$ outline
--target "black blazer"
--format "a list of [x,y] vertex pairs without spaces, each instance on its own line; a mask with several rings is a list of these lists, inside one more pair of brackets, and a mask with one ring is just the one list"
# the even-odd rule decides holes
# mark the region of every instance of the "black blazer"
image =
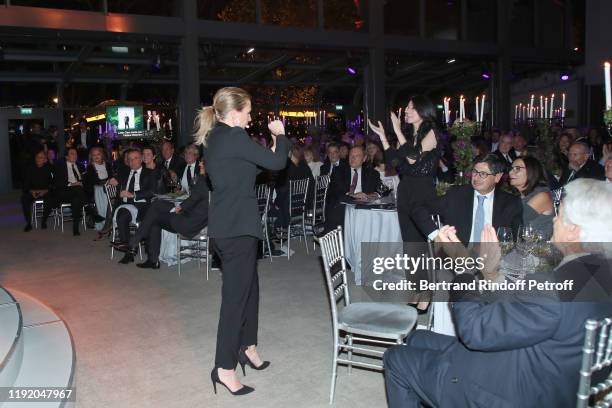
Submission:
[[188,198],[180,204],[182,211],[178,214],[172,214],[170,218],[170,223],[174,230],[185,236],[190,237],[194,236],[200,232],[208,223],[209,197],[209,192],[208,179],[200,176],[192,187]]
[[[427,236],[437,228],[431,218],[432,214],[439,214],[444,225],[453,225],[457,231],[457,235],[461,242],[468,245],[472,228],[474,196],[474,188],[470,185],[450,187],[446,194],[431,201],[416,205],[411,212],[411,216],[422,233]],[[519,197],[503,191],[498,187],[494,191],[492,222],[494,229],[503,226],[512,228],[515,238],[522,221],[522,203]]]
[[[185,160],[181,156],[174,154],[173,155],[170,160],[170,164],[169,165],[168,170],[172,170],[176,174],[180,181],[182,175],[185,168],[186,164]],[[165,167],[165,163],[166,161],[162,158],[160,165]]]
[[514,149],[512,148],[508,153],[509,158],[510,156],[511,161],[507,161],[505,157],[503,155],[499,150],[497,150],[493,153],[498,156],[499,159],[509,167],[512,163],[517,157]]
[[26,170],[24,174],[23,191],[28,192],[31,190],[48,190],[52,188],[54,174],[53,173],[53,167],[47,163],[40,167],[35,164],[30,165]]
[[[94,185],[103,185],[106,180],[101,180],[98,176],[97,172],[92,162],[90,162],[87,167],[87,170],[84,179],[84,187],[85,191],[88,196],[93,196],[94,190]],[[109,178],[113,178],[113,173],[111,164],[107,160],[105,163],[106,170]]]
[[445,384],[452,384],[444,394],[443,407],[475,406],[490,407],[569,407],[575,405],[584,340],[584,324],[588,318],[599,320],[612,315],[610,262],[594,255],[587,255],[568,262],[551,273],[528,275],[528,279],[562,282],[570,279],[574,284],[573,289],[558,291],[559,298],[553,293],[539,293],[535,290],[517,291],[502,291],[481,295],[471,292],[464,294],[472,299],[453,303],[453,316],[458,337],[428,362],[424,362],[425,366],[436,367],[431,375]]
[[[199,160],[195,160],[197,161],[194,164],[194,166],[190,188],[195,184],[199,175],[200,170],[199,165]],[[185,164],[181,173],[177,173],[178,181],[180,183],[181,183],[187,169],[187,164],[185,161]]]
[[[570,181],[580,178],[590,178],[600,180],[605,180],[605,170],[603,166],[591,159],[588,159],[586,163],[576,172]],[[563,170],[559,183],[563,186],[567,184],[570,175],[572,170],[567,165]]]
[[[65,158],[60,160],[56,161],[55,165],[53,182],[53,186],[56,191],[60,193],[67,191],[68,187],[68,171],[66,162]],[[82,166],[77,162],[75,164],[81,176],[82,181],[84,182],[84,170]]]
[[[86,141],[87,145],[87,149],[90,149],[92,147],[101,145],[100,144],[100,142],[97,136],[93,133],[89,131],[87,131]],[[85,149],[85,146],[82,145],[81,139],[81,135],[80,130],[73,134],[74,142],[75,147],[78,149]]]
[[[328,175],[330,170],[330,163],[329,159],[325,159],[320,169],[320,174],[323,175]],[[338,167],[349,168],[351,168],[346,160],[341,159],[340,158]]]
[[[135,205],[138,210],[138,221],[142,220],[150,204],[151,200],[155,194],[157,183],[154,171],[143,166],[140,176],[139,185],[139,190],[134,193],[135,195],[134,200],[145,200],[145,202],[127,202]],[[116,201],[117,205],[125,204],[122,198],[119,196],[119,192],[128,189],[128,182],[131,171],[118,176],[119,183],[117,197]]]
[[[340,200],[346,197],[346,195],[350,190],[353,172],[350,166],[337,166],[334,170],[330,179],[330,183],[328,188],[327,201],[328,206],[333,207],[339,204]],[[368,194],[377,192],[382,183],[381,181],[379,172],[368,167],[362,166],[361,175],[361,191]]]
[[275,152],[254,142],[242,128],[229,126],[219,122],[209,133],[207,146],[204,150],[204,159],[208,176],[212,185],[212,198],[209,211],[209,236],[215,238],[225,238],[243,236],[252,236],[262,239],[262,229],[255,191],[255,181],[258,166],[272,170],[280,170],[284,168],[290,148],[290,143],[284,135],[277,136]]

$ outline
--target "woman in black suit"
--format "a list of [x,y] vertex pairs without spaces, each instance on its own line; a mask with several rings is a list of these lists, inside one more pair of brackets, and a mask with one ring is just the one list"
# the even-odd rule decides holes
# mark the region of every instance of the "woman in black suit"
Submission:
[[289,142],[284,136],[284,127],[281,121],[270,122],[269,126],[272,136],[272,148],[266,148],[251,140],[244,129],[250,121],[251,97],[247,92],[239,88],[221,88],[214,96],[213,105],[201,109],[196,120],[196,143],[204,146],[204,159],[212,188],[212,198],[210,203],[208,232],[213,241],[213,249],[220,258],[223,279],[221,308],[218,328],[215,367],[211,373],[211,379],[215,388],[217,383],[224,385],[233,395],[242,395],[252,392],[253,388],[240,384],[235,371],[237,363],[241,364],[243,371],[246,364],[255,369],[261,370],[268,366],[270,362],[262,362],[256,350],[257,340],[259,292],[257,272],[257,251],[259,240],[263,239],[262,230],[254,188],[258,167],[279,171],[285,167],[289,151]]

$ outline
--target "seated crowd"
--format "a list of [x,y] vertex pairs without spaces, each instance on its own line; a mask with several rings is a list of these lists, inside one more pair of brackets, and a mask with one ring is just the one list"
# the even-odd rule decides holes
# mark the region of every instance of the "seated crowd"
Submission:
[[[469,184],[452,186],[443,194],[411,203],[408,215],[420,235],[434,241],[469,245],[476,242],[495,241],[497,228],[508,227],[516,239],[520,225],[532,225],[543,239],[558,243],[564,259],[552,276],[556,280],[575,279],[586,263],[596,268],[586,272],[597,275],[600,297],[577,304],[563,299],[546,302],[531,297],[505,302],[484,297],[479,293],[450,293],[456,336],[447,336],[420,330],[410,334],[405,345],[389,349],[384,356],[388,400],[390,407],[451,406],[566,406],[575,397],[585,319],[612,316],[609,294],[612,290],[612,278],[605,259],[586,250],[585,242],[612,242],[612,142],[604,143],[595,131],[581,138],[573,128],[557,133],[553,161],[537,152],[538,136],[511,131],[489,131],[471,141],[474,158]],[[125,253],[120,263],[131,264],[142,240],[146,242],[147,260],[138,267],[159,269],[162,229],[192,238],[207,225],[210,186],[206,176],[206,165],[200,160],[200,148],[188,144],[179,155],[169,140],[159,145],[125,149],[119,160],[112,162],[104,149],[83,132],[73,145],[66,148],[64,158],[51,163],[48,150],[39,150],[24,175],[22,202],[27,231],[31,231],[32,205],[35,200],[43,200],[42,228],[46,228],[51,211],[66,202],[72,209],[74,235],[78,235],[81,216],[86,215],[99,233],[97,239],[105,238],[115,223],[118,232],[112,246]],[[289,181],[308,179],[310,187],[306,201],[311,208],[316,177],[328,176],[325,228],[326,232],[344,223],[344,201],[376,198],[384,184],[396,190],[400,178],[410,173],[387,157],[387,139],[345,134],[334,139],[324,134],[301,143],[294,139],[286,168],[279,172],[262,172],[256,182],[270,185],[276,192],[270,208],[278,228],[288,224]],[[456,172],[450,138],[435,134],[435,181],[453,181]],[[169,201],[153,200],[156,194],[180,191],[190,196],[177,206]],[[404,155],[409,165],[418,164],[420,148],[415,156],[399,142],[394,154]],[[494,267],[484,279],[504,280]],[[115,187],[117,200],[109,205],[107,195]],[[432,221],[433,213],[441,217],[443,228]],[[266,138],[253,138],[253,143],[267,145]],[[474,275],[464,274],[455,279],[477,279]],[[567,194],[559,208],[562,188]],[[87,157],[87,168],[80,166]]]

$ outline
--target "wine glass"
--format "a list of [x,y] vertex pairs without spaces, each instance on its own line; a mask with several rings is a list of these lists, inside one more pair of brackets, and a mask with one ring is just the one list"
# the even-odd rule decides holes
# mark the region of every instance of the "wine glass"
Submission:
[[502,252],[505,255],[511,251],[514,244],[514,235],[512,230],[508,227],[499,227],[497,230],[497,237],[499,241]]

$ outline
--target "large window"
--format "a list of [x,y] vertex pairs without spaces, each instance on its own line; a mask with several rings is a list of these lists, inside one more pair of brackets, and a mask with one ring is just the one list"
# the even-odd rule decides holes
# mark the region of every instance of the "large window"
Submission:
[[384,11],[385,34],[390,34],[414,36],[419,36],[420,0],[389,0],[385,2]]
[[316,0],[261,0],[262,6],[262,23],[290,27],[311,28],[317,27],[317,4]]
[[211,20],[216,20],[228,22],[255,23],[256,21],[256,0],[198,0],[198,14],[199,18]]
[[68,9],[75,10],[98,11],[102,11],[102,0],[11,0],[9,4],[17,6],[40,7],[45,8]]
[[438,39],[457,40],[459,37],[460,23],[460,0],[426,0],[426,36],[430,38]]
[[565,36],[564,30],[565,10],[565,2],[550,0],[539,0],[539,22],[538,26],[539,34],[539,46],[544,46],[547,48],[563,48]]
[[509,35],[514,45],[527,46],[533,45],[534,19],[533,0],[516,0],[509,6],[510,16],[510,26]]
[[483,42],[497,42],[497,2],[489,0],[462,0],[467,2],[467,40]]
[[329,30],[356,31],[367,30],[367,14],[366,10],[367,6],[367,2],[362,0],[323,0],[324,8],[324,29]]
[[173,0],[159,1],[161,0],[108,0],[108,11],[114,13],[138,14],[164,16],[172,16],[176,14]]

